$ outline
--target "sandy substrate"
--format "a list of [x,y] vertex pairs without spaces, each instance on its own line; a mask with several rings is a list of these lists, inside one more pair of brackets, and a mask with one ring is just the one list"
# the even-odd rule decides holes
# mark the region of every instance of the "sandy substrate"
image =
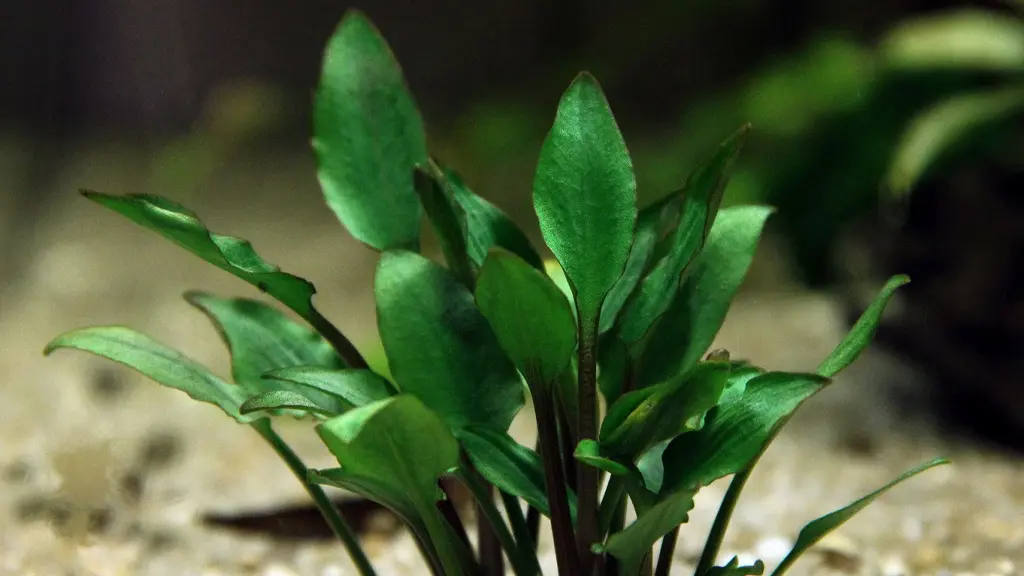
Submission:
[[[69,351],[44,360],[40,353],[48,339],[65,330],[91,324],[125,324],[144,331],[226,374],[227,355],[211,326],[179,297],[185,289],[200,288],[219,294],[257,295],[254,289],[193,258],[163,240],[72,195],[77,184],[119,192],[141,191],[149,184],[135,170],[142,161],[129,150],[101,148],[72,159],[54,179],[63,196],[23,242],[33,261],[0,289],[0,574],[75,575],[291,574],[326,575],[354,573],[340,547],[323,541],[292,541],[210,527],[198,520],[203,514],[263,511],[306,502],[300,486],[254,433],[180,393],[161,388],[105,361]],[[949,437],[931,415],[914,375],[877,350],[862,359],[825,392],[806,404],[761,462],[742,499],[722,556],[763,557],[770,570],[785,554],[803,523],[878,487],[903,470],[942,454],[956,463],[925,474],[881,498],[805,558],[790,575],[1007,575],[1024,573],[1024,460]],[[317,283],[321,310],[363,347],[373,346],[373,305],[367,293],[375,255],[349,240],[320,204],[308,159],[274,157],[249,170],[223,169],[202,189],[246,191],[189,199],[214,230],[250,238],[265,258]],[[769,368],[811,370],[844,333],[836,302],[824,296],[794,292],[775,281],[754,282],[734,307],[717,344]],[[408,536],[375,529],[365,538],[382,574],[419,574],[424,569]],[[702,492],[676,552],[680,566],[694,563],[725,486],[721,481]],[[332,464],[305,423],[282,422],[283,430],[313,467]],[[758,277],[771,278],[772,261],[760,256]],[[515,431],[523,439],[533,436],[524,414]],[[553,563],[549,542],[544,543],[547,566]]]

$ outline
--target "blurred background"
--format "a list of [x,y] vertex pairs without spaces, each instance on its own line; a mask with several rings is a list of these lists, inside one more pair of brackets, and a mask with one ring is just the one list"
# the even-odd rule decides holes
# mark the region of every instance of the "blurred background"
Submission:
[[[878,346],[903,362],[936,396],[942,427],[956,427],[1003,446],[1024,447],[1024,172],[1024,25],[1021,1],[888,0],[884,2],[789,0],[517,0],[410,2],[359,2],[391,44],[426,120],[433,152],[458,170],[475,189],[514,215],[537,238],[529,192],[538,151],[561,93],[579,69],[591,70],[602,83],[631,150],[643,204],[679,187],[692,166],[745,121],[754,126],[724,203],[766,203],[778,207],[746,289],[755,294],[827,294],[839,326],[847,328],[890,274],[911,275],[878,337]],[[4,388],[26,377],[24,354],[36,354],[50,336],[78,325],[147,319],[158,298],[174,299],[185,288],[213,286],[244,295],[245,287],[205,271],[206,266],[76,197],[81,186],[116,193],[148,192],[168,196],[196,210],[216,230],[251,239],[267,260],[316,281],[327,313],[359,342],[373,339],[373,306],[368,294],[375,256],[346,235],[322,204],[310,149],[311,103],[325,42],[349,4],[335,1],[225,0],[41,0],[5,4],[0,27],[0,329]],[[197,345],[180,302],[159,317],[166,334],[203,358],[218,358],[211,332]],[[87,364],[91,399],[119,388],[111,373]],[[5,413],[43,410],[52,398],[31,392]],[[768,340],[778,312],[751,339]],[[811,335],[817,315],[799,317]],[[813,335],[789,346],[815,348]]]

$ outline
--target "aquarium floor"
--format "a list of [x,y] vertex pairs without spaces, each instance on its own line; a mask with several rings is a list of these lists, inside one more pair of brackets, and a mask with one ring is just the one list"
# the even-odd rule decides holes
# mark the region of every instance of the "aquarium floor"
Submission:
[[[93,156],[72,161],[56,179],[63,193],[21,240],[27,263],[0,288],[0,575],[354,575],[342,549],[329,542],[241,532],[202,523],[202,515],[265,512],[306,504],[301,488],[254,433],[180,393],[162,389],[121,368],[80,353],[62,352],[47,360],[40,353],[47,340],[61,331],[91,324],[125,324],[144,331],[226,374],[227,355],[211,326],[179,297],[184,290],[197,287],[219,294],[258,295],[249,287],[185,254],[176,247],[72,195],[77,184],[125,192],[147,189],[125,163],[121,174]],[[788,549],[803,523],[880,486],[904,469],[944,454],[955,464],[932,471],[890,491],[806,556],[791,575],[987,576],[1024,574],[1024,459],[956,437],[934,420],[917,377],[880,351],[872,351],[803,409],[764,457],[741,500],[721,557],[764,558],[770,571]],[[214,230],[250,238],[265,258],[316,282],[321,309],[365,349],[374,341],[374,308],[368,292],[375,256],[346,237],[322,207],[307,162],[287,160],[219,183],[250,194],[243,203],[234,195],[188,199]],[[773,277],[777,265],[764,250],[750,284],[733,308],[718,343],[733,354],[776,369],[811,370],[840,338],[844,329],[836,302],[826,296],[795,291]],[[364,539],[382,574],[425,574],[411,539],[382,520],[373,522]],[[721,481],[702,491],[676,551],[682,575],[695,561],[725,486]],[[313,466],[332,465],[306,423],[282,422],[282,429]],[[517,437],[533,437],[526,413],[514,425]],[[542,542],[546,572],[554,574],[550,541]]]

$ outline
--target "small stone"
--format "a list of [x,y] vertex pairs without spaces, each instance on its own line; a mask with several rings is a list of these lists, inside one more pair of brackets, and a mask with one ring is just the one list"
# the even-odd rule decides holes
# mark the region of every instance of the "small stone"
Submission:
[[20,485],[29,483],[33,478],[34,469],[30,463],[24,460],[16,460],[5,467],[3,471],[3,480],[9,484]]
[[908,568],[903,560],[897,557],[888,557],[881,563],[881,572],[882,576],[909,576],[910,573]]
[[277,565],[271,565],[266,568],[262,573],[263,576],[297,576],[294,572],[287,568],[283,566]]
[[919,571],[927,571],[932,569],[943,561],[944,557],[943,551],[939,546],[932,544],[922,546],[916,551],[912,562]]
[[858,549],[855,542],[849,538],[837,533],[830,533],[817,543],[815,549],[822,559],[823,565],[840,572],[855,573],[859,570],[861,563],[861,553]]
[[780,560],[788,554],[793,545],[792,541],[783,537],[769,537],[758,542],[756,546],[756,555],[760,558],[766,561],[772,562]]

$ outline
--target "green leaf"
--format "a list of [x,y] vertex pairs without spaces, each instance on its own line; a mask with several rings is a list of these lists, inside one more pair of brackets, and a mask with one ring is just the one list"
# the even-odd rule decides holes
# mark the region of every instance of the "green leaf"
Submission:
[[324,443],[348,474],[372,479],[377,483],[399,493],[405,493],[416,501],[434,503],[438,497],[437,480],[458,463],[459,448],[455,438],[441,418],[413,396],[403,394],[360,407],[318,425],[317,430]]
[[826,377],[832,377],[850,365],[869,344],[878,325],[888,302],[898,288],[908,283],[911,279],[904,275],[897,275],[890,278],[875,299],[864,312],[844,339],[818,367],[817,372]]
[[726,566],[716,566],[712,567],[705,572],[703,576],[759,576],[763,574],[765,566],[761,560],[757,560],[753,565],[745,566],[740,566],[738,557],[734,556]]
[[1024,24],[1019,17],[1000,14],[993,10],[961,9],[906,20],[892,31],[881,43],[880,54],[885,64],[895,69],[933,69],[1008,72],[1012,73],[1024,70]]
[[525,500],[544,514],[550,516],[550,510],[545,491],[544,472],[539,455],[534,451],[518,443],[506,433],[483,427],[471,427],[458,430],[457,437],[477,471],[490,483],[502,491]]
[[574,458],[588,465],[599,469],[613,475],[626,475],[630,473],[630,468],[623,464],[605,456],[602,456],[600,444],[596,441],[592,439],[584,439],[578,445],[574,453]]
[[827,379],[817,375],[769,372],[750,379],[741,394],[733,394],[708,413],[702,429],[680,436],[671,442],[663,455],[664,471],[663,490],[697,489],[727,475],[739,472],[758,456],[777,433],[781,425],[800,404],[828,384]]
[[744,127],[722,144],[714,156],[697,167],[690,176],[682,191],[681,221],[675,229],[667,253],[641,282],[636,293],[623,310],[618,333],[620,339],[630,347],[640,344],[669,307],[679,290],[685,271],[704,246],[718,211],[733,165],[749,128]]
[[345,468],[333,468],[321,470],[308,470],[307,479],[311,483],[331,486],[343,489],[385,506],[394,512],[405,521],[415,525],[423,526],[415,507],[407,493],[394,490],[393,486],[381,484],[372,478],[361,477],[350,473]]
[[435,506],[440,494],[437,484],[441,476],[459,464],[459,445],[442,418],[413,396],[403,394],[355,409],[316,426],[321,438],[349,476],[362,479],[377,491],[390,495],[403,494],[422,521],[444,565],[445,573],[463,574],[461,555],[446,523]]
[[640,514],[634,522],[621,531],[610,536],[602,549],[619,559],[623,567],[621,574],[634,574],[645,556],[650,553],[652,546],[667,533],[688,520],[688,512],[694,508],[693,492],[680,491],[669,496]]
[[391,371],[401,391],[416,396],[437,413],[454,429],[477,425],[505,431],[525,401],[522,382],[513,364],[504,353],[489,324],[476,307],[472,294],[447,271],[424,257],[408,251],[385,252],[378,266],[375,285],[379,328]]
[[558,288],[550,278],[511,253],[493,248],[480,270],[476,290],[476,300],[480,310],[490,324],[502,347],[529,383],[549,386],[568,367],[576,346],[577,338],[575,323],[570,306]]
[[178,352],[145,335],[125,327],[117,326],[103,326],[70,331],[52,340],[45,348],[44,354],[48,355],[57,349],[70,348],[88,352],[125,365],[161,384],[184,392],[197,401],[213,404],[240,423],[248,423],[253,419],[240,413],[239,408],[247,397],[245,390],[222,380],[197,363]]
[[896,485],[914,476],[937,466],[950,463],[947,459],[939,458],[904,473],[890,483],[843,508],[821,517],[807,524],[800,532],[793,548],[776,569],[772,572],[772,576],[782,576],[800,556],[829,533],[844,523],[869,504],[880,495]]
[[600,441],[603,453],[616,458],[634,461],[650,448],[659,443],[700,427],[704,414],[716,405],[725,387],[731,366],[728,362],[706,362],[698,364],[693,370],[674,379],[638,392],[651,391],[643,397],[635,393],[625,395],[611,407],[601,430]]
[[468,251],[473,261],[478,265],[483,264],[490,249],[496,246],[508,250],[539,270],[544,270],[544,263],[524,233],[507,214],[483,198],[471,191],[458,175],[453,171],[447,170],[446,174],[454,199],[461,206],[466,220]]
[[662,461],[663,453],[667,448],[671,440],[667,440],[657,444],[645,452],[636,463],[637,468],[643,479],[645,488],[649,491],[656,494],[660,491],[663,483],[664,471],[664,466]]
[[635,290],[655,255],[658,242],[662,240],[665,233],[670,232],[673,225],[678,225],[678,215],[682,203],[680,193],[672,193],[652,205],[640,210],[638,214],[636,232],[622,276],[615,282],[602,305],[600,327],[599,333],[606,333],[613,327],[622,308]]
[[242,404],[239,410],[241,414],[248,414],[261,411],[274,413],[283,410],[295,410],[330,417],[337,416],[339,412],[330,407],[319,404],[311,400],[301,393],[287,390],[277,390],[267,392],[251,397]]
[[389,382],[381,376],[369,370],[361,369],[350,369],[334,370],[318,366],[294,366],[271,371],[263,374],[263,378],[272,379],[297,385],[301,391],[314,390],[334,397],[344,404],[344,409],[339,412],[388,398],[396,393]]
[[958,141],[969,136],[976,130],[987,125],[1007,121],[1009,116],[1020,113],[1024,108],[1024,85],[1016,84],[1006,88],[989,89],[953,96],[934,105],[916,116],[902,135],[896,146],[895,155],[886,179],[888,191],[895,199],[905,198],[917,183],[943,156]]
[[685,371],[699,360],[711,345],[721,326],[733,299],[749,268],[764,224],[773,209],[759,206],[741,206],[722,209],[711,230],[704,249],[698,257],[671,306],[653,330],[645,349],[638,385],[642,387],[668,379]]
[[415,103],[406,86],[401,70],[385,40],[364,15],[355,11],[348,11],[326,47],[320,81],[315,98],[313,147],[317,158],[319,178],[327,204],[356,239],[376,249],[417,248],[419,240],[422,209],[413,188],[413,168],[428,161],[425,129]]
[[432,224],[449,268],[456,277],[472,290],[477,272],[468,254],[467,239],[468,234],[465,213],[447,190],[443,174],[435,164],[431,163],[429,168],[417,167],[414,176],[415,189]]
[[133,195],[117,196],[88,191],[82,191],[85,197],[119,213],[137,223],[160,234],[206,261],[230,273],[267,293],[301,316],[315,325],[313,319],[319,316],[310,301],[316,290],[311,283],[299,277],[282,272],[276,267],[264,261],[253,249],[249,242],[238,238],[211,233],[193,212],[165,198],[151,195]]
[[282,389],[305,395],[314,403],[333,413],[343,412],[346,407],[338,402],[336,397],[313,390],[294,388],[286,384],[268,382],[262,377],[264,373],[277,369],[301,365],[318,365],[329,369],[344,367],[344,363],[331,346],[317,333],[306,326],[296,323],[280,311],[259,301],[241,298],[221,298],[201,292],[187,292],[184,299],[205,314],[215,326],[231,353],[233,379],[251,396]]
[[562,97],[553,126],[543,145],[534,182],[534,204],[544,239],[561,265],[572,287],[581,323],[596,331],[602,303],[609,290],[622,274],[630,251],[636,218],[636,186],[629,154],[601,88],[593,77],[585,73],[578,76]]

